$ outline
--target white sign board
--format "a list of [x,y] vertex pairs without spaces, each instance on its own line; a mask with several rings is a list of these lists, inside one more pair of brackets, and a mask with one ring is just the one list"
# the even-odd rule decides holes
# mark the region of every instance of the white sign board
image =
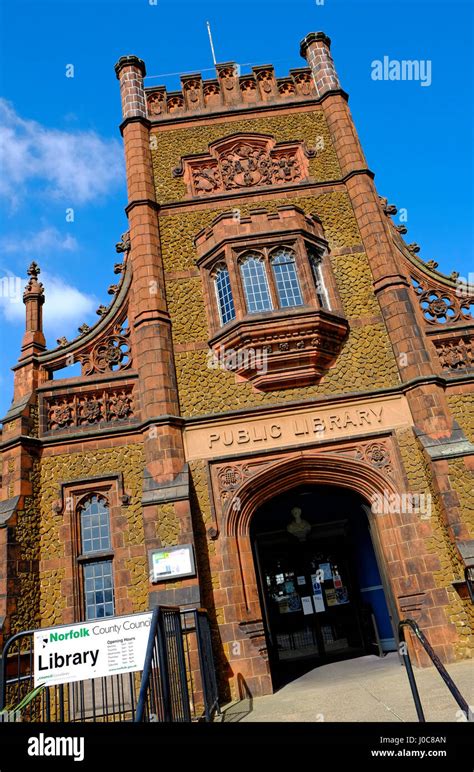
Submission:
[[152,615],[148,612],[127,616],[107,617],[103,619],[57,627],[40,629],[34,632],[34,687],[43,684],[48,686],[143,670]]
[[161,580],[194,575],[195,572],[193,550],[191,544],[157,550],[153,550],[150,557],[151,561],[151,566],[152,582],[157,582]]
[[309,615],[314,614],[313,604],[312,603],[311,598],[312,597],[308,596],[306,597],[302,597],[301,599],[303,611],[304,616],[305,615]]

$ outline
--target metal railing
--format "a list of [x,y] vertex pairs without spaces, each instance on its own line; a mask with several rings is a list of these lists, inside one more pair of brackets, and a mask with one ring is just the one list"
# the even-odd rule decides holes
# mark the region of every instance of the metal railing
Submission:
[[206,611],[202,609],[179,610],[175,608],[157,607],[153,613],[144,667],[135,717],[135,722],[152,721],[162,721],[185,722],[202,720],[211,721],[215,712],[220,712],[209,622]]
[[474,566],[466,566],[465,568],[464,575],[468,594],[472,603],[474,604]]
[[[192,701],[193,714],[196,720],[200,718],[210,722],[215,714],[220,715],[218,687],[214,662],[210,623],[207,613],[204,609],[191,609],[181,611],[182,626],[184,634],[183,639],[187,664],[187,669],[190,679],[190,690]],[[196,663],[196,650],[198,659]]]
[[[58,685],[47,686],[28,703],[21,713],[21,721],[40,722],[79,722],[182,721],[211,720],[214,713],[219,711],[216,680],[212,650],[210,628],[206,610],[198,609],[181,612],[179,608],[157,607],[153,613],[146,659],[143,671],[113,675]],[[13,635],[5,644],[0,661],[0,710],[13,711],[25,696],[31,693],[34,687],[34,631],[30,630]],[[146,679],[149,686],[143,687]]]
[[400,643],[405,645],[400,646],[400,651],[406,670],[419,722],[426,722],[423,709],[406,643],[405,634],[405,628],[409,627],[428,655],[448,688],[453,697],[464,713],[468,721],[471,720],[471,712],[468,704],[453,681],[416,622],[411,619],[400,620],[398,627],[399,637]]
[[[125,673],[46,687],[22,710],[22,721],[40,722],[132,721],[134,715],[140,681],[140,673]],[[12,636],[5,645],[0,662],[0,710],[13,710],[34,687],[34,631],[25,631]]]

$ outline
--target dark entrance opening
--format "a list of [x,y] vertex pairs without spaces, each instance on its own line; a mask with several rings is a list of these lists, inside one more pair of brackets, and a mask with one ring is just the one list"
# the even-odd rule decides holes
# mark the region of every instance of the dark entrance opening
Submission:
[[265,626],[273,684],[277,688],[319,665],[338,660],[390,651],[396,648],[391,615],[372,538],[368,516],[363,506],[365,502],[360,495],[337,486],[300,486],[276,497],[257,510],[252,519],[251,536]]

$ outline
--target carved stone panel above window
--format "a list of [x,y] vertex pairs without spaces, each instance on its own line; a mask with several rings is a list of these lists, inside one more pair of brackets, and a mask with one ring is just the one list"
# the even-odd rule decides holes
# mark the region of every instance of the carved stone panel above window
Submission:
[[209,144],[209,154],[183,157],[181,166],[173,172],[178,176],[184,175],[189,194],[194,197],[209,194],[240,190],[260,186],[281,185],[298,183],[308,177],[308,159],[316,152],[307,149],[302,142],[277,143],[271,136],[257,134],[236,134]]

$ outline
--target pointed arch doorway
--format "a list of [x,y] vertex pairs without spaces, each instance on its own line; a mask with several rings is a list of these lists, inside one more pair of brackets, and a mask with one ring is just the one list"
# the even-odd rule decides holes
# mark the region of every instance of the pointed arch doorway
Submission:
[[369,518],[366,503],[360,494],[350,489],[324,484],[304,484],[288,490],[264,502],[252,515],[249,532],[265,629],[269,662],[274,689],[319,665],[381,651],[386,652],[396,649],[394,630],[393,607],[377,542],[377,537]]

